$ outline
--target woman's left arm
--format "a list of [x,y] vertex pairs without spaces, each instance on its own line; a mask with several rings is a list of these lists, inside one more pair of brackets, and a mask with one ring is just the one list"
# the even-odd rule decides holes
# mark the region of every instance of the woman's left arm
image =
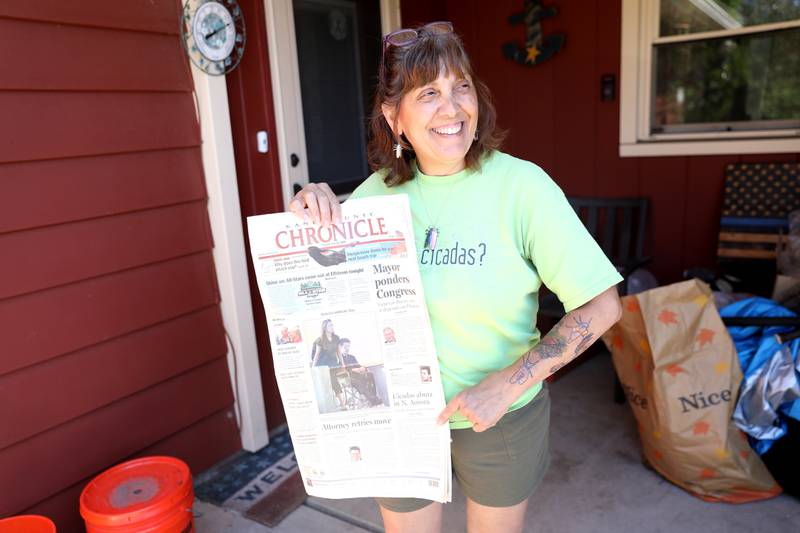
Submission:
[[489,375],[476,385],[462,391],[451,399],[438,418],[439,425],[445,422],[458,410],[473,423],[473,429],[479,432],[491,428],[505,414],[507,410],[526,390],[550,376],[582,353],[621,317],[621,305],[615,285],[580,307],[568,313],[541,339],[539,343],[508,367]]

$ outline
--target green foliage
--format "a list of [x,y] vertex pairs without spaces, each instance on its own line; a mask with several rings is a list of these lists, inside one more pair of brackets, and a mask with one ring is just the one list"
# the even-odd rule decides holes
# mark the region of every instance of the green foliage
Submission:
[[[800,60],[797,53],[800,48],[800,29],[789,29],[742,36],[657,46],[655,51],[656,69],[656,125],[773,120],[800,120]],[[743,0],[726,0],[726,5],[744,10],[746,6],[755,10],[761,2],[747,2]],[[772,3],[787,3],[791,0],[776,0]]]

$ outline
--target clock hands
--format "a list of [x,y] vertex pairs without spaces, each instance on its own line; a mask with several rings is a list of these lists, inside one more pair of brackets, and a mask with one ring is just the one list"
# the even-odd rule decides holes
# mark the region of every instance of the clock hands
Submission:
[[207,40],[226,28],[226,27],[230,26],[230,24],[226,24],[207,34],[203,36],[204,40]]
[[184,47],[192,62],[201,70],[210,75],[222,75],[234,69],[240,62],[245,42],[245,27],[243,14],[236,0],[180,0],[184,4],[180,31]]

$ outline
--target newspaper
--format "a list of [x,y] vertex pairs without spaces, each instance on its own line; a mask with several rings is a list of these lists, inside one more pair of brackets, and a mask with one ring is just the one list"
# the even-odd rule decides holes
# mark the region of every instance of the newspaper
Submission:
[[449,425],[436,425],[436,417],[445,404],[431,328],[422,291],[407,195],[350,200],[342,206],[342,223],[323,228],[286,213],[248,217],[248,227],[256,277],[266,313],[276,376],[302,478],[309,495],[331,498],[369,497],[414,497],[446,502],[452,499]]

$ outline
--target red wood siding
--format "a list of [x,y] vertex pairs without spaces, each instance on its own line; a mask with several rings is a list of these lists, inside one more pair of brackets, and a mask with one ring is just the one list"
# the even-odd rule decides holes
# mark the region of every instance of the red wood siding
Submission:
[[755,161],[788,162],[800,161],[798,153],[784,154],[640,158],[620,158],[618,154],[619,124],[619,101],[600,102],[600,79],[603,74],[615,74],[619,92],[621,2],[601,0],[545,0],[545,4],[558,6],[559,15],[542,23],[544,33],[561,32],[567,34],[565,47],[550,60],[533,68],[520,66],[502,57],[501,45],[509,40],[524,42],[524,27],[508,25],[508,16],[523,9],[523,0],[502,0],[491,2],[472,0],[402,0],[401,7],[404,27],[443,18],[453,21],[457,31],[463,38],[478,74],[493,90],[501,126],[509,130],[505,151],[538,164],[548,171],[569,195],[616,196],[648,196],[652,203],[647,252],[654,257],[651,268],[663,283],[678,280],[685,268],[696,266],[714,267],[725,165],[730,163]]
[[[172,149],[124,154],[104,155],[0,165],[0,198],[14,198],[15,202],[4,202],[0,217],[0,232],[4,233],[54,224],[84,220],[205,199],[206,194],[203,181],[185,179],[186,174],[194,175],[202,173],[202,162],[195,147],[181,149]],[[68,203],[61,200],[67,197],[71,198]]]
[[39,0],[0,3],[0,64],[5,66],[0,82],[0,107],[5,115],[0,133],[0,473],[0,517],[26,512],[41,513],[55,518],[60,532],[81,531],[77,495],[91,478],[108,467],[135,456],[157,453],[182,457],[198,472],[240,448],[226,358],[226,347],[213,262],[197,122],[190,73],[178,36],[178,0],[133,0],[124,2]]

